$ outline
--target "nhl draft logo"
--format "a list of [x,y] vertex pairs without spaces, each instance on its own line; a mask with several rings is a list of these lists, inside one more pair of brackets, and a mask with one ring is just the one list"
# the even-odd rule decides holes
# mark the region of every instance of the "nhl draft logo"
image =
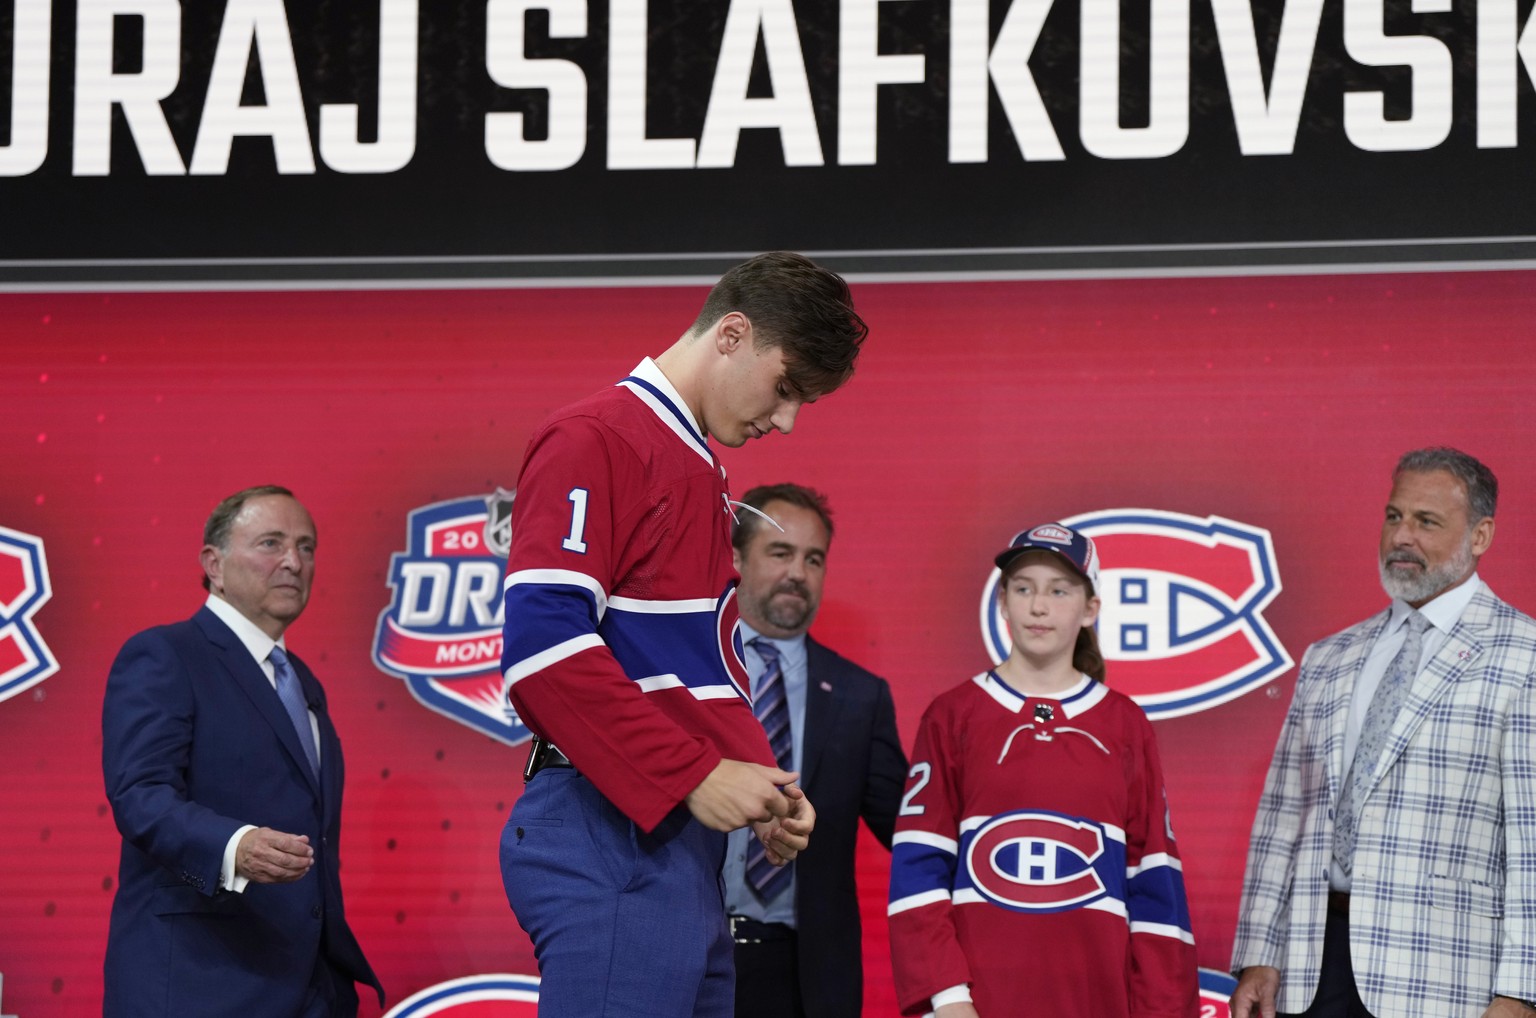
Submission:
[[532,736],[505,701],[500,663],[504,612],[502,586],[511,539],[511,508],[515,493],[499,489],[489,497],[470,497],[424,506],[409,513],[407,551],[391,555],[389,582],[393,592],[392,603],[380,615],[373,651],[373,662],[384,672],[404,679],[413,696],[426,707],[514,746]]
[[[1173,717],[1208,709],[1236,698],[1282,674],[1294,664],[1261,613],[1282,589],[1271,538],[1266,530],[1216,516],[1201,518],[1159,510],[1119,509],[1086,514],[1060,521],[1094,539],[1101,562],[1099,644],[1109,667],[1109,685],[1131,696],[1152,717]],[[1011,646],[996,600],[1000,574],[994,569],[984,589],[981,605],[982,634],[994,662],[1005,660]]]
[[51,598],[51,587],[43,543],[40,538],[0,526],[0,702],[36,685],[58,671],[58,663],[32,621],[33,614]]
[[540,981],[537,977],[506,974],[487,974],[454,979],[428,987],[412,995],[388,1011],[382,1018],[427,1018],[432,1015],[441,1018],[536,1018]]
[[1106,895],[1107,886],[1097,869],[1118,860],[1122,873],[1124,868],[1124,847],[1106,839],[1104,829],[1094,822],[1045,811],[1021,811],[996,815],[976,829],[963,851],[966,873],[981,898],[1014,911],[1039,913],[1056,912],[1081,907]]

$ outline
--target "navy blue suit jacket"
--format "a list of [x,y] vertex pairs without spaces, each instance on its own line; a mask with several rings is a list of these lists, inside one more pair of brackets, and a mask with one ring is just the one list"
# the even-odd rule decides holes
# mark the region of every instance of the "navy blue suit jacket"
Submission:
[[[847,1018],[861,1013],[863,983],[861,925],[854,867],[860,817],[881,843],[889,849],[908,767],[897,729],[892,696],[887,682],[808,637],[806,641],[808,675],[801,783],[818,814],[810,848],[796,860],[796,915],[800,988],[807,1018]],[[876,890],[884,900],[884,887]]]
[[[307,665],[289,656],[320,729],[322,772],[317,782],[271,682],[236,635],[205,606],[189,621],[154,628],[133,636],[118,654],[108,679],[103,710],[103,764],[106,789],[123,842],[106,954],[104,1016],[286,1016],[298,1014],[318,959],[323,956],[338,970],[384,994],[345,920],[338,866],[341,803],[344,775],[341,747],[326,708],[324,692]],[[316,863],[303,878],[287,884],[251,884],[239,894],[218,887],[225,845],[246,823],[309,837]]]

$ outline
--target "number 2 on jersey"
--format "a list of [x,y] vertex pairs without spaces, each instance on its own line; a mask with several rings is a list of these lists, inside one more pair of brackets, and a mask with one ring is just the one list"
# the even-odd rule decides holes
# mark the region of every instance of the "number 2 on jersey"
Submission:
[[587,550],[587,545],[583,538],[587,511],[588,489],[578,487],[572,489],[567,496],[572,505],[572,514],[569,534],[562,542],[562,548],[569,551],[585,554]]

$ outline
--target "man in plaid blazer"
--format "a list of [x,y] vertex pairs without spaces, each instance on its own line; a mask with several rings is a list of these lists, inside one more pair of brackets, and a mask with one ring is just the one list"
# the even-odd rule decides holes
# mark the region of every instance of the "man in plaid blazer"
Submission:
[[1536,875],[1536,621],[1499,600],[1477,576],[1477,561],[1493,541],[1497,481],[1485,465],[1453,449],[1409,452],[1398,462],[1381,532],[1381,582],[1394,601],[1386,611],[1308,648],[1261,797],[1248,858],[1232,965],[1241,977],[1231,1000],[1233,1018],[1300,1014],[1306,1018],[1522,1018],[1536,1011]]

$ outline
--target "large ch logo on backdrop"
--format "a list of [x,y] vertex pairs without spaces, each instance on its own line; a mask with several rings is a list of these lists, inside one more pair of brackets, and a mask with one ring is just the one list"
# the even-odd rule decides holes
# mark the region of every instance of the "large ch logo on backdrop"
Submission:
[[[1235,698],[1282,674],[1294,663],[1261,614],[1282,589],[1270,534],[1266,530],[1216,516],[1201,518],[1159,510],[1117,509],[1085,514],[1060,521],[1089,535],[1097,545],[1101,562],[1099,642],[1109,668],[1109,685],[1131,696],[1152,717],[1172,717],[1204,710]],[[994,663],[1004,660],[1012,646],[995,600],[1000,575],[994,569],[985,586],[980,607],[983,636]]]
[[51,587],[43,543],[40,538],[0,526],[0,702],[39,684],[58,670],[58,663],[32,621],[32,615],[51,598]]
[[380,615],[373,652],[374,663],[383,671],[404,679],[413,696],[428,708],[514,746],[532,735],[505,703],[500,662],[504,611],[502,585],[511,538],[512,492],[499,489],[488,497],[470,497],[428,505],[409,512],[407,551],[391,555],[389,580],[393,601]]
[[443,1018],[536,1018],[540,981],[537,977],[508,974],[489,974],[458,978],[430,986],[412,995],[388,1011],[383,1018],[427,1018],[434,1015]]

